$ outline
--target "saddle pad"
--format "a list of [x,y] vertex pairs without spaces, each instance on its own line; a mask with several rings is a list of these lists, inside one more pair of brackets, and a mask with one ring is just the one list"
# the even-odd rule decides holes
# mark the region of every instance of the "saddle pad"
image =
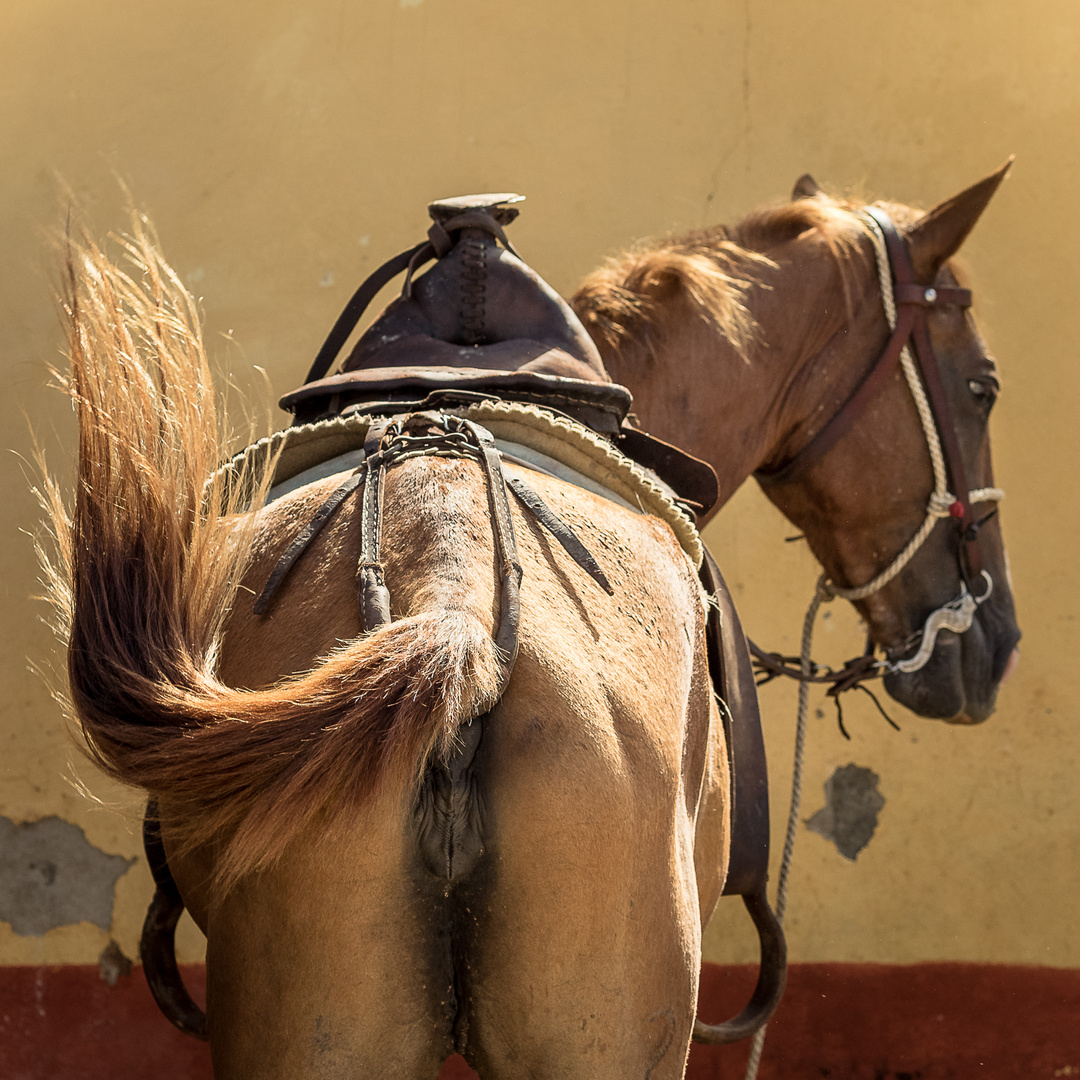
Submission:
[[[548,472],[643,513],[664,519],[697,569],[702,563],[702,546],[695,522],[663,485],[600,436],[570,418],[551,413],[541,407],[517,402],[487,401],[465,407],[441,410],[483,424],[501,445],[507,459]],[[250,470],[257,473],[268,466],[273,468],[271,487],[274,498],[323,476],[358,466],[371,417],[353,414],[291,427],[265,438],[246,448],[221,467],[222,471],[237,476]],[[587,483],[576,482],[574,474],[586,479]],[[347,462],[335,461],[348,455]],[[550,461],[563,468],[551,468]]]

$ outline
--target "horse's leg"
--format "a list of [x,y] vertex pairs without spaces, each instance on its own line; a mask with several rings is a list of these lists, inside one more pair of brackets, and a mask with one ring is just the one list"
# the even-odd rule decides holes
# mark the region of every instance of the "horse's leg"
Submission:
[[[516,673],[515,693],[491,717],[477,764],[485,811],[491,874],[481,877],[470,905],[477,921],[466,992],[469,1022],[466,1055],[484,1080],[525,1077],[607,1080],[682,1078],[693,1023],[700,961],[700,926],[694,864],[695,791],[688,798],[682,782],[684,736],[690,726],[703,735],[701,719],[678,716],[678,707],[650,717],[619,717],[601,686],[582,687],[569,701],[523,657]],[[702,698],[696,707],[708,724],[709,698]]]
[[448,951],[432,930],[438,921],[437,898],[414,884],[411,841],[412,813],[409,799],[396,792],[376,801],[361,822],[340,817],[321,833],[298,837],[273,869],[245,878],[215,910],[199,912],[199,889],[188,879],[195,870],[179,859],[174,869],[208,935],[208,1018],[215,1080],[351,1080],[367,1077],[434,1080],[445,1057],[453,1051],[451,1029],[454,1007]]

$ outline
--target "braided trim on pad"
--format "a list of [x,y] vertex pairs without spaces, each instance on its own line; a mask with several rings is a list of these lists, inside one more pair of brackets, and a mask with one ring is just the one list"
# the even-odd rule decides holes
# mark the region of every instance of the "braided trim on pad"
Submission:
[[[665,521],[696,568],[700,568],[703,550],[695,522],[643,469],[596,433],[568,417],[553,414],[539,406],[516,402],[488,401],[462,408],[439,410],[481,423],[498,439],[522,445],[553,458],[570,469],[583,474],[643,512]],[[269,465],[273,468],[272,485],[277,485],[313,467],[363,446],[371,418],[365,414],[324,420],[279,431],[251,445],[224,464],[219,471],[237,477],[259,473]]]
[[696,524],[648,474],[644,469],[599,435],[568,417],[557,415],[535,405],[515,402],[489,401],[454,411],[487,427],[495,437],[521,444],[546,455],[592,479],[646,513],[664,520],[669,525],[697,570],[702,565],[702,547]]

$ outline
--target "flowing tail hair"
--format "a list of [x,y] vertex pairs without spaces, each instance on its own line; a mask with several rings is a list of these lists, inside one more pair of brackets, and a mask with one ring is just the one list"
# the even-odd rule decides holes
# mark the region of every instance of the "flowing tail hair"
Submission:
[[323,814],[362,808],[381,784],[415,782],[431,754],[452,748],[461,724],[494,706],[501,676],[496,646],[478,619],[461,612],[434,612],[403,619],[338,649],[311,669],[264,690],[232,689],[215,676],[223,629],[251,553],[270,470],[228,481],[218,468],[229,442],[219,418],[194,300],[162,257],[148,221],[134,213],[132,233],[118,240],[127,269],[119,267],[87,236],[64,238],[63,304],[71,372],[59,378],[75,405],[80,429],[75,504],[69,509],[56,481],[47,475],[42,489],[55,551],[42,560],[59,631],[67,641],[69,697],[91,759],[120,781],[143,788],[167,807],[171,839],[188,848],[214,843],[219,853],[215,873],[220,896],[243,875],[270,865],[299,832]]

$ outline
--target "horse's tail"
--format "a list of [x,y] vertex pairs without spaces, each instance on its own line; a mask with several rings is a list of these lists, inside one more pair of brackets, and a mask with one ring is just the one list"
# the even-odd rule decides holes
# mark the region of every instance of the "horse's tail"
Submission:
[[161,257],[145,222],[136,220],[133,236],[122,242],[136,272],[120,271],[92,241],[66,242],[65,308],[72,368],[65,380],[80,420],[75,508],[69,514],[51,482],[45,487],[60,558],[46,569],[62,629],[67,633],[70,695],[91,756],[109,773],[162,799],[179,842],[192,846],[215,841],[224,845],[217,872],[222,887],[274,859],[302,828],[330,807],[356,809],[390,778],[407,786],[433,752],[453,746],[461,723],[493,706],[501,679],[497,651],[487,628],[465,612],[441,612],[406,618],[337,650],[313,669],[262,691],[228,688],[215,675],[223,626],[252,550],[254,518],[266,481],[250,476],[228,485],[214,477],[227,443],[214,414],[214,396],[193,300]]

